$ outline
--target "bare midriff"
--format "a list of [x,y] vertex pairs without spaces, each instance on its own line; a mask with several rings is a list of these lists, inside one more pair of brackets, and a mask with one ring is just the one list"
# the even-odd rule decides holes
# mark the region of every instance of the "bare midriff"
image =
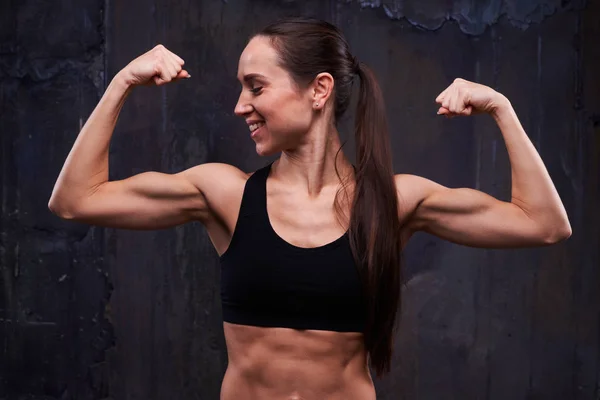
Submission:
[[362,332],[336,332],[328,331],[246,326],[224,322],[224,328],[229,364],[222,383],[220,400],[227,400],[376,400],[376,394],[367,363],[367,357]]

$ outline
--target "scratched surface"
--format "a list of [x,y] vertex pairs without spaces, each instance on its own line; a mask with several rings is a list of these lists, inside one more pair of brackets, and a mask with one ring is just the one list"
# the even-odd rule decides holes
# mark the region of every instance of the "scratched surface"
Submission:
[[527,29],[531,24],[540,23],[548,16],[557,13],[575,8],[580,8],[585,5],[585,1],[579,0],[572,1],[552,0],[532,0],[528,1],[516,0],[482,0],[478,1],[464,0],[445,1],[435,0],[424,2],[416,0],[394,0],[390,1],[372,0],[358,0],[362,7],[382,8],[387,16],[392,19],[404,19],[414,26],[429,30],[436,30],[449,20],[457,23],[462,32],[472,35],[481,35],[487,27],[495,23],[502,17],[513,26],[522,29]]
[[[111,147],[111,180],[150,170],[176,172],[203,162],[227,162],[251,172],[268,161],[257,156],[243,121],[232,114],[240,88],[235,78],[238,58],[250,33],[282,15],[315,15],[340,25],[357,56],[375,69],[384,90],[391,129],[395,171],[425,176],[447,186],[476,188],[504,200],[510,200],[510,165],[502,137],[488,116],[449,120],[436,116],[435,98],[456,76],[490,85],[510,99],[524,127],[542,157],[566,207],[574,232],[568,242],[546,248],[511,250],[474,249],[446,242],[420,232],[408,244],[402,316],[391,376],[375,382],[379,399],[599,399],[600,355],[600,300],[599,285],[600,123],[600,2],[544,0],[432,1],[290,1],[244,0],[148,3],[143,1],[20,2],[9,0],[0,3],[0,283],[0,399],[217,399],[228,360],[222,327],[217,256],[200,224],[191,224],[168,230],[145,232],[95,228],[59,220],[45,208],[55,180],[77,134],[115,73],[137,56],[160,42],[184,58],[192,80],[160,88],[137,88],[123,107]],[[348,139],[347,152],[352,158],[351,115],[341,123],[342,136]]]

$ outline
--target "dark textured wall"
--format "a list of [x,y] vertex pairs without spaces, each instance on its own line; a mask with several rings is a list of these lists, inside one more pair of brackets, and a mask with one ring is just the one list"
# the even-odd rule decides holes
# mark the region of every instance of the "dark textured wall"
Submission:
[[[436,116],[435,98],[456,76],[483,83],[507,95],[543,159],[567,209],[574,233],[567,242],[543,249],[485,250],[455,245],[420,232],[407,245],[406,289],[392,375],[375,383],[379,399],[599,399],[600,366],[599,219],[600,93],[600,2],[488,0],[484,2],[460,1],[293,1],[241,0],[189,2],[99,1],[20,2],[9,0],[0,2],[0,346],[0,399],[217,399],[227,360],[221,317],[217,256],[199,223],[153,232],[104,229],[60,220],[46,209],[51,189],[76,136],[115,73],[134,58],[160,42],[185,59],[193,79],[160,88],[136,88],[122,110],[111,148],[111,180],[150,170],[174,172],[208,161],[228,162],[250,172],[267,162],[256,155],[243,121],[232,114],[240,90],[236,78],[237,60],[250,33],[282,15],[315,15],[340,25],[357,56],[375,69],[384,89],[390,120],[396,172],[419,174],[448,186],[477,188],[506,201],[510,198],[510,166],[502,138],[491,117],[481,116],[449,120]],[[349,117],[341,124],[350,155],[353,147]]]

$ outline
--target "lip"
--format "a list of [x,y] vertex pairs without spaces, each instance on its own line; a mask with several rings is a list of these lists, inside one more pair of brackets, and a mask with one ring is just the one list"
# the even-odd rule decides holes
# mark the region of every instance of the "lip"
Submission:
[[253,138],[258,135],[258,134],[264,127],[264,125],[260,127],[252,132],[251,133],[251,138]]

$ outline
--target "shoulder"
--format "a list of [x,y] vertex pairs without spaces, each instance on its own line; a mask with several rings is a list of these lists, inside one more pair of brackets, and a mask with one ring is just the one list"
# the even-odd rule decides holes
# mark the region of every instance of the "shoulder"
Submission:
[[210,212],[202,221],[208,224],[214,216],[222,218],[230,209],[234,209],[236,204],[240,204],[246,181],[253,173],[247,173],[232,165],[224,163],[203,163],[190,168],[180,173],[185,179],[193,185],[202,197]]
[[409,222],[411,218],[415,213],[419,206],[431,195],[439,191],[447,188],[429,179],[420,176],[409,174],[396,174],[394,177],[398,198],[400,219],[405,223]]
[[224,163],[205,163],[197,165],[186,170],[181,173],[183,175],[192,183],[200,189],[208,185],[215,183],[227,186],[228,184],[245,182],[251,174],[246,173],[232,165]]
[[396,174],[394,177],[397,189],[401,195],[406,195],[409,197],[420,198],[421,200],[425,198],[430,194],[440,189],[444,189],[445,187],[429,179],[420,176],[409,174]]
[[229,195],[234,194],[242,190],[247,180],[251,174],[247,173],[232,165],[224,163],[203,163],[190,168],[180,173],[191,183],[205,196],[207,200],[217,200]]
[[229,164],[223,163],[204,163],[192,167],[185,171],[191,176],[199,176],[207,174],[213,175],[215,174],[221,177],[227,177],[231,178],[240,177],[247,174],[240,169],[235,166]]

